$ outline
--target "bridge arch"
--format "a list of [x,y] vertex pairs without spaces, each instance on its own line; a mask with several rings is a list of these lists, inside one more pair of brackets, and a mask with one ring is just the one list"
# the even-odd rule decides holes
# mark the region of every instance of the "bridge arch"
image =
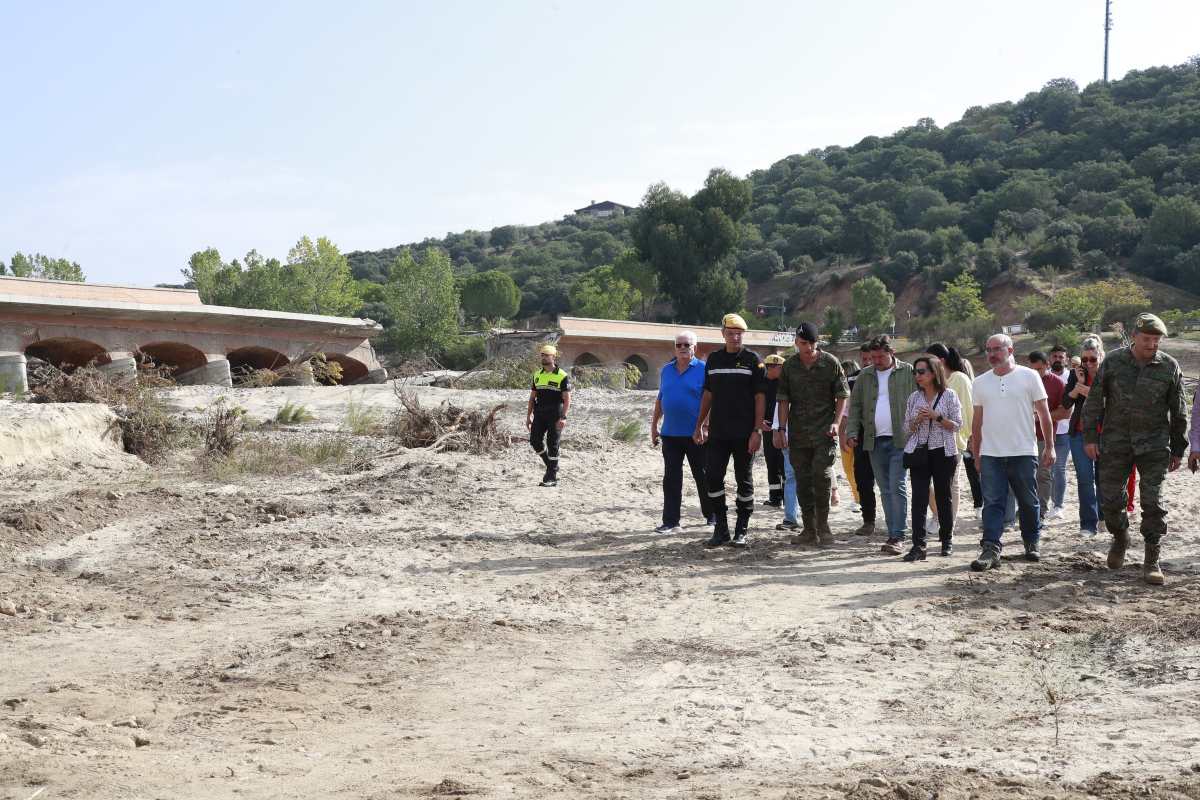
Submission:
[[27,358],[37,358],[67,372],[94,361],[99,365],[110,363],[111,359],[106,348],[92,341],[70,337],[55,337],[31,343],[25,348],[24,352]]
[[571,368],[598,366],[604,363],[597,356],[589,352],[584,352],[575,358]]
[[261,369],[276,370],[288,365],[291,361],[282,353],[267,347],[255,346],[246,346],[229,350],[226,355],[233,380],[243,379],[253,371]]
[[658,376],[653,374],[648,362],[643,356],[636,354],[632,354],[623,359],[623,363],[631,365],[637,368],[640,373],[640,378],[635,388],[641,389],[652,388]]
[[335,381],[329,380],[322,382],[328,385],[346,385],[351,384],[366,376],[369,371],[367,365],[355,358],[339,353],[324,353],[325,360],[330,363],[336,363],[341,367],[342,375],[340,379]]
[[204,366],[209,362],[204,352],[190,345],[177,342],[153,342],[141,346],[134,351],[134,356],[139,364],[149,363],[157,368],[166,368],[171,377],[186,373]]

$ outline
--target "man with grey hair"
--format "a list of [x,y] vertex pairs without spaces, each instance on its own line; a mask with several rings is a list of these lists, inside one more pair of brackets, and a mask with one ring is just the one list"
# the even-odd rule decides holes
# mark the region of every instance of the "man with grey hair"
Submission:
[[655,400],[651,425],[651,445],[657,447],[661,439],[664,464],[662,521],[654,532],[668,534],[680,532],[683,472],[683,460],[687,460],[698,491],[702,513],[710,524],[713,518],[712,505],[706,486],[703,447],[692,439],[692,434],[697,425],[705,374],[705,363],[695,356],[696,334],[689,330],[681,330],[674,336],[674,358],[661,368],[658,395]]
[[986,353],[991,370],[975,379],[972,389],[974,412],[971,444],[975,461],[979,465],[984,501],[982,516],[983,536],[981,555],[969,565],[974,572],[994,569],[1000,565],[1001,542],[1007,497],[1010,490],[1016,499],[1026,560],[1040,561],[1039,543],[1041,526],[1037,485],[1038,445],[1035,423],[1040,426],[1045,442],[1041,455],[1043,465],[1048,467],[1055,462],[1054,425],[1051,420],[1045,387],[1037,371],[1015,364],[1013,342],[1006,334],[996,334],[987,340]]

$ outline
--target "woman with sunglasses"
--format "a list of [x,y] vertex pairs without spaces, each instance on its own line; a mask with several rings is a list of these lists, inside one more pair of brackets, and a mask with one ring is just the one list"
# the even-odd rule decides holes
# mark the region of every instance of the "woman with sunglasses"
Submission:
[[955,477],[959,455],[957,436],[963,422],[961,405],[957,394],[948,387],[940,360],[936,356],[922,355],[913,360],[914,375],[918,388],[908,398],[904,423],[908,436],[905,446],[905,462],[909,465],[912,496],[912,547],[902,559],[909,562],[926,560],[926,523],[930,484],[932,479],[937,503],[942,556],[951,556],[954,521],[951,486]]
[[1071,452],[1077,480],[1080,527],[1080,535],[1090,538],[1097,534],[1099,519],[1099,482],[1096,462],[1088,458],[1085,452],[1083,430],[1081,421],[1082,409],[1104,358],[1104,354],[1101,342],[1092,336],[1083,341],[1079,366],[1071,370],[1063,395],[1062,408],[1072,410],[1068,431]]

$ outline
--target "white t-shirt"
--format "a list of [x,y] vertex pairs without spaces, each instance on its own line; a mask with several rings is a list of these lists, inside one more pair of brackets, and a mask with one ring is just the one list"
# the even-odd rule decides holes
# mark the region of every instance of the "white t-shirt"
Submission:
[[874,411],[875,421],[875,437],[888,436],[894,436],[889,394],[889,379],[895,368],[894,366],[883,371],[877,371],[878,395],[876,406]]
[[976,378],[972,387],[973,406],[983,409],[981,456],[1005,457],[1038,455],[1033,408],[1035,401],[1048,399],[1039,373],[1032,369],[1018,365],[1011,371],[1001,377],[990,371]]

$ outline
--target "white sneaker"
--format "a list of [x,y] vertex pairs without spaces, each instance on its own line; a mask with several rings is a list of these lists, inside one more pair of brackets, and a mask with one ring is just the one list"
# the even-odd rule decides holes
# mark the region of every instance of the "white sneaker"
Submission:
[[974,518],[977,520],[981,520],[982,516],[982,507],[974,508]]
[[1061,519],[1064,515],[1064,508],[1061,506],[1052,506],[1052,507],[1048,515],[1049,519],[1054,520]]
[[1089,539],[1094,537],[1098,534],[1095,532],[1085,528],[1080,528],[1079,535],[1083,538]]

